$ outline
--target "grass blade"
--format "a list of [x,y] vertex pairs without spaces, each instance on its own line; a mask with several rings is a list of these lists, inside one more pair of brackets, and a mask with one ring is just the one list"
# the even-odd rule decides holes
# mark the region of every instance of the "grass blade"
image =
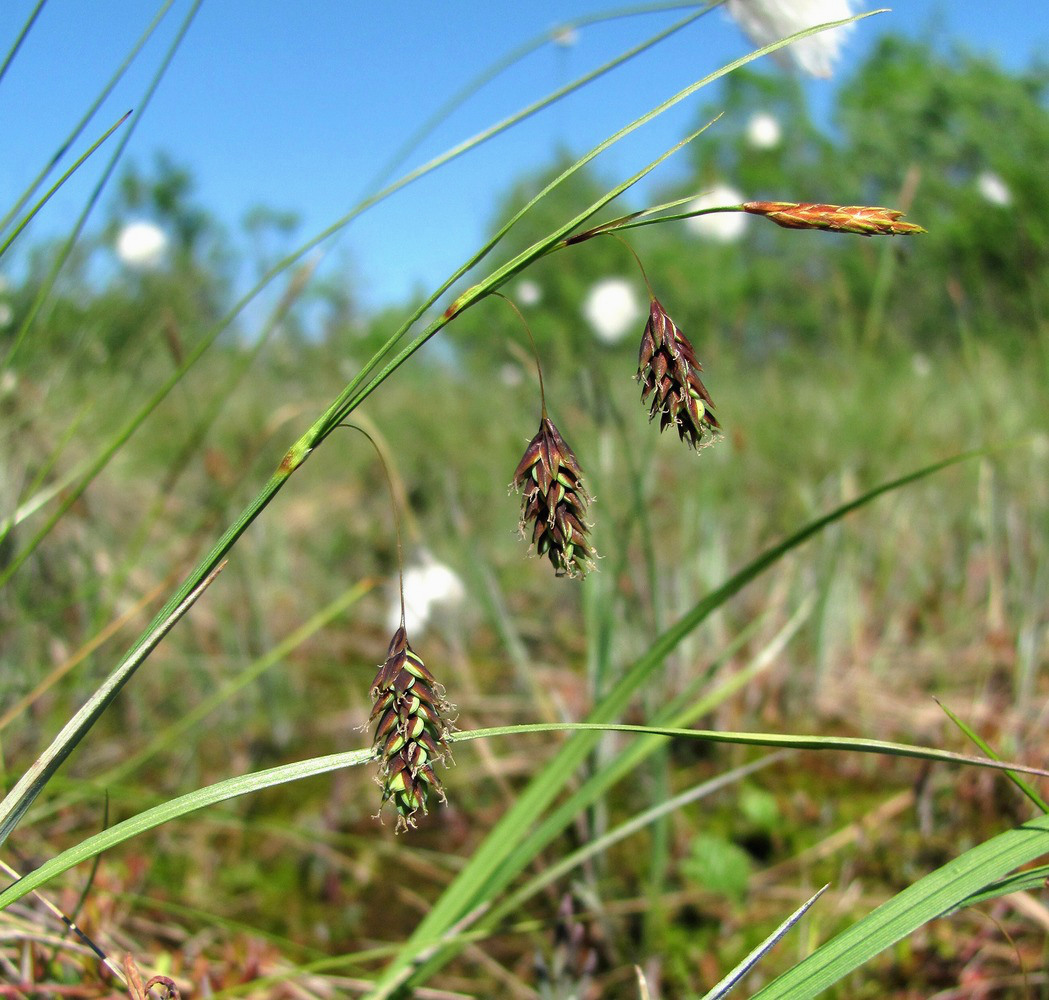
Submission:
[[[0,895],[0,909],[78,863],[149,830],[207,806],[264,789],[344,767],[355,766],[374,758],[374,751],[370,748],[318,758],[313,758],[225,780],[161,804],[89,838],[53,858]],[[570,723],[514,726],[455,733],[449,737],[450,742],[460,743],[500,735],[516,735],[564,730],[599,733],[615,732],[792,749],[828,749],[904,756],[1003,769],[1016,768],[1015,764],[969,757],[935,749],[869,740],[756,733],[736,733],[635,725]],[[590,854],[625,837],[674,808],[719,788],[731,777],[738,777],[772,761],[772,757],[704,784],[650,810],[588,848],[566,867],[572,868]],[[536,890],[551,880],[544,875]],[[560,867],[553,877],[561,875]],[[347,596],[357,596],[352,590]]]
[[205,807],[280,784],[303,779],[341,768],[360,765],[372,759],[373,751],[369,748],[300,761],[228,779],[165,802],[98,833],[56,856],[35,870],[25,875],[0,894],[0,910],[68,869],[140,834]]
[[801,918],[829,886],[825,885],[791,915],[768,937],[710,991],[701,1000],[722,1000],[741,980],[775,945]]
[[752,1000],[804,1000],[815,996],[880,952],[927,922],[945,914],[998,879],[1049,851],[1049,816],[1043,816],[980,844],[915,883],[834,938],[757,993]]
[[72,251],[92,211],[124,152],[183,40],[203,0],[195,0],[138,105],[139,113],[124,134],[87,201],[85,206],[61,249],[56,255],[7,352],[2,367],[8,367],[17,353],[44,302],[50,294],[58,275]]
[[224,564],[220,564],[174,608],[148,630],[145,640],[119,666],[68,722],[52,743],[24,774],[0,804],[0,844],[4,841],[43,788],[131,676],[176,623],[183,617],[220,572]]
[[1049,777],[1049,770],[1003,761],[988,757],[977,757],[934,748],[852,737],[716,731],[653,725],[637,725],[614,723],[538,723],[487,728],[452,734],[448,739],[453,743],[506,735],[517,737],[534,733],[562,731],[579,732],[621,732],[709,742],[778,748],[790,750],[825,750],[848,751],[970,765],[1005,771],[1011,770]]
[[0,258],[34,217],[50,199],[64,184],[72,175],[127,119],[133,112],[128,111],[82,154],[71,166],[37,202],[0,246]]
[[5,57],[3,63],[0,67],[0,83],[2,81],[25,39],[42,10],[46,0],[39,0],[31,12],[18,36]]
[[[109,80],[86,110],[56,151],[0,222],[0,231],[5,230],[12,220],[25,206],[48,174],[63,157],[79,136],[117,84],[166,15],[175,0],[164,0],[150,23]],[[37,9],[43,5],[42,0]]]

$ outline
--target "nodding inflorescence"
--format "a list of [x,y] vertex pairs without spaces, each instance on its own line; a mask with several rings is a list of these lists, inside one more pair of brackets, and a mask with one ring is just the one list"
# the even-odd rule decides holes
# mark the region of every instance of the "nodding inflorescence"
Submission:
[[714,403],[699,376],[702,367],[690,342],[669,316],[660,302],[653,297],[650,306],[650,315],[645,327],[640,347],[637,378],[642,384],[642,403],[650,401],[650,420],[660,416],[660,430],[675,426],[681,439],[697,450],[719,437],[720,424],[713,413]]
[[537,554],[549,558],[558,576],[582,577],[594,568],[596,555],[588,537],[587,508],[592,499],[582,482],[582,470],[575,455],[551,420],[544,414],[538,431],[529,444],[515,472],[511,487],[523,493],[520,529],[522,537],[530,535]]
[[444,696],[445,691],[409,644],[405,629],[401,625],[391,640],[386,660],[377,673],[371,689],[373,705],[369,722],[377,722],[372,745],[381,762],[377,781],[382,789],[382,805],[392,801],[397,811],[397,831],[415,827],[417,814],[427,812],[427,803],[431,792],[446,802],[444,790],[434,771],[434,764],[451,758],[447,738],[450,728],[447,715],[451,708]]

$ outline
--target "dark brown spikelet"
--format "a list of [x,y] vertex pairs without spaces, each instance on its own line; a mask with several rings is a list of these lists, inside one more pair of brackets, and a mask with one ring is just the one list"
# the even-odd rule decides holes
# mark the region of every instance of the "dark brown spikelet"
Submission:
[[842,206],[820,203],[760,202],[748,202],[743,205],[745,212],[764,216],[783,228],[800,229],[814,229],[855,234],[869,237],[876,235],[913,235],[927,232],[921,226],[901,220],[904,213],[898,210],[874,206]]
[[660,415],[660,431],[672,426],[677,429],[681,439],[697,450],[716,439],[720,426],[713,412],[714,404],[698,373],[703,370],[691,344],[657,300],[653,298],[639,353],[638,379],[642,385],[641,399],[643,403],[650,399],[650,420]]
[[523,494],[520,528],[522,536],[530,539],[538,555],[548,557],[558,576],[582,577],[594,568],[596,555],[588,539],[587,508],[592,499],[582,482],[582,471],[577,459],[552,422],[544,415],[538,432],[530,443],[516,470],[511,486]]
[[426,813],[427,800],[432,791],[442,802],[446,801],[444,790],[433,769],[434,763],[450,756],[447,741],[449,727],[445,717],[450,707],[444,697],[444,690],[408,643],[405,628],[401,626],[391,640],[386,661],[379,669],[371,690],[373,706],[369,722],[376,722],[373,746],[380,760],[378,780],[383,790],[382,804],[392,800],[398,813],[397,831],[415,827],[417,813]]

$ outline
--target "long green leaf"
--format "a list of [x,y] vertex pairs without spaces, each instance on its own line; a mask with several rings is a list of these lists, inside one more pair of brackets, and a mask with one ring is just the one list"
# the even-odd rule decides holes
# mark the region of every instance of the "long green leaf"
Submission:
[[827,943],[757,993],[752,1000],[803,1000],[816,996],[883,950],[929,921],[939,917],[1017,868],[1049,852],[1049,816],[1042,816],[981,844],[928,875],[900,893]]
[[[225,780],[160,804],[85,840],[60,854],[0,893],[0,909],[73,866],[144,832],[205,807],[250,793],[340,768],[359,765],[375,758],[371,748],[295,762]],[[454,733],[449,740],[459,743],[501,735],[520,737],[531,734],[564,730],[590,733],[621,732],[644,736],[658,736],[789,749],[824,749],[906,756],[921,759],[971,764],[977,766],[1016,770],[1018,765],[981,758],[970,758],[937,749],[869,740],[759,733],[723,732],[621,724],[575,724],[568,723],[513,726]]]
[[8,52],[0,66],[0,80],[1,82],[40,13],[46,0],[38,0],[37,3]]
[[301,761],[229,779],[183,795],[147,810],[86,839],[73,847],[59,854],[38,868],[24,876],[0,894],[0,910],[73,866],[149,830],[203,808],[273,786],[314,776],[338,769],[363,764],[375,756],[370,748]]
[[0,246],[0,258],[18,236],[50,199],[64,184],[87,160],[127,119],[133,112],[128,111],[83,153],[37,202],[22,219]]
[[705,730],[664,726],[609,723],[537,723],[488,728],[458,733],[450,737],[455,743],[498,736],[510,736],[516,739],[527,734],[561,731],[574,732],[623,732],[709,742],[813,751],[826,750],[861,752],[975,766],[1005,771],[1018,771],[1049,778],[1049,770],[983,757],[972,756],[939,749],[863,738]]
[[114,672],[76,714],[69,720],[49,747],[37,758],[3,800],[8,807],[0,831],[0,842],[4,841],[55,772],[135,671],[174,626],[188,611],[212,582],[225,564],[221,562],[175,606],[152,623],[134,652],[126,658],[122,671]]

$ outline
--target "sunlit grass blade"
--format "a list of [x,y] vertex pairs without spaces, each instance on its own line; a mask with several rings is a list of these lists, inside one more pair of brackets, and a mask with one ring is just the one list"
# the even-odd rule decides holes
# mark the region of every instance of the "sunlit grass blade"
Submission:
[[[95,98],[88,107],[55,152],[0,221],[0,232],[5,231],[11,221],[25,206],[50,172],[60,161],[83,131],[157,28],[175,0],[163,0],[150,23]],[[43,5],[42,0],[34,12],[33,18]]]
[[62,852],[0,893],[0,910],[68,869],[132,838],[173,820],[212,805],[278,785],[311,777],[342,768],[360,765],[373,759],[375,754],[370,748],[300,761],[240,776],[205,787],[167,801],[85,839],[74,847]]
[[113,133],[123,124],[132,113],[128,111],[82,154],[26,214],[5,240],[0,245],[0,258],[33,218],[62,186]]
[[[380,980],[375,996],[386,996],[409,976],[420,955],[434,948],[447,930],[477,905],[490,889],[491,880],[522,842],[535,821],[551,803],[595,745],[600,735],[599,731],[575,733],[520,793],[516,801],[474,852],[468,863],[429,911]],[[587,717],[590,723],[613,722],[642,684],[661,667],[666,656],[707,617],[776,562],[833,523],[879,497],[981,453],[967,452],[929,465],[874,488],[813,521],[758,556],[697,604],[657,638],[648,651],[638,659]],[[420,976],[448,957],[441,951],[439,959],[426,962]],[[514,865],[527,863],[520,855]]]
[[[25,876],[0,895],[0,909],[71,867],[142,833],[205,807],[246,794],[374,759],[374,750],[367,749],[305,760],[225,780],[168,801],[86,839]],[[970,758],[936,749],[869,740],[759,733],[739,733],[618,724],[576,724],[567,723],[500,727],[449,734],[448,742],[459,743],[509,734],[517,738],[530,734],[563,730],[589,733],[620,732],[643,736],[653,735],[713,742],[798,749],[823,749],[893,755],[1003,769],[1017,765],[977,758]],[[650,810],[642,824],[658,818],[658,808]]]
[[37,0],[36,4],[5,57],[0,69],[0,83],[2,81],[25,39],[32,28],[42,9],[46,0]]
[[203,0],[194,1],[138,104],[135,118],[124,132],[115,150],[103,170],[100,178],[92,190],[80,215],[50,265],[32,302],[29,307],[5,356],[2,367],[9,366],[34,323],[43,304],[49,296],[60,272],[80,237],[90,215],[114,171],[183,40]]
[[95,784],[102,786],[123,781],[154,756],[173,745],[216,709],[287,657],[299,646],[356,603],[375,586],[374,581],[364,580],[347,589],[334,600],[318,611],[263,656],[256,659],[205,698],[191,710],[157,733],[147,746],[97,778]]
[[365,191],[369,193],[385,182],[432,133],[458,109],[497,77],[541,48],[554,42],[558,34],[637,15],[669,12],[691,7],[702,7],[697,12],[656,34],[590,73],[583,75],[562,88],[514,116],[519,121],[558,101],[681,30],[714,8],[716,4],[678,4],[639,4],[567,20],[522,43],[495,61],[448,99],[408,137],[383,165]]
[[[996,760],[1000,759],[998,755],[983,738],[978,735],[973,729],[945,705],[940,699],[935,699],[941,708],[958,728],[989,757]],[[1049,814],[1049,806],[1031,785],[1017,774],[1006,770],[1006,775],[1021,792],[1027,798],[1043,813]]]
[[66,724],[51,744],[34,762],[0,803],[0,843],[4,842],[42,789],[139,666],[210,585],[225,564],[219,564],[188,594],[178,604],[152,625],[132,655],[128,656]]
[[1049,816],[1043,816],[1001,834],[971,849],[918,881],[828,942],[755,994],[753,1000],[805,1000],[816,996],[883,950],[929,921],[938,918],[1007,874],[1049,852]]
[[742,979],[779,941],[801,918],[830,886],[825,885],[792,914],[771,934],[725,977],[702,998],[702,1000],[722,1000]]
[[1049,778],[1049,770],[990,758],[973,756],[935,748],[853,737],[719,731],[646,725],[634,725],[602,722],[598,723],[539,723],[487,728],[454,734],[449,740],[456,742],[510,735],[518,738],[526,734],[557,731],[594,732],[620,732],[698,740],[708,742],[815,751],[827,750],[860,752],[982,767],[1003,771],[1014,770]]

